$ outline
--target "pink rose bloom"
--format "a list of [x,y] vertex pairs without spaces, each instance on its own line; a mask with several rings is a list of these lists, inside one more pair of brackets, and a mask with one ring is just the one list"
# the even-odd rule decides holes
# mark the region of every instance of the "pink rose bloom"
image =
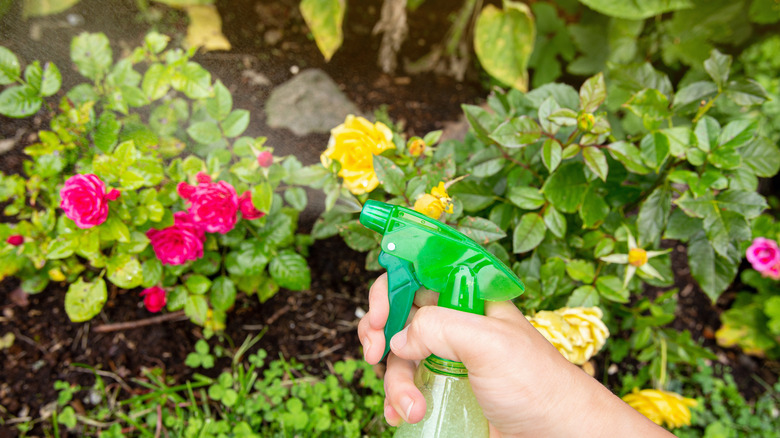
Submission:
[[271,152],[269,151],[262,151],[257,157],[257,161],[260,166],[264,168],[266,168],[270,167],[273,162],[273,156]]
[[188,211],[192,216],[194,221],[204,228],[208,232],[216,232],[224,234],[232,230],[237,222],[237,214],[239,207],[238,196],[233,186],[224,181],[213,182],[200,182],[196,188],[185,183],[180,183],[177,190],[180,195],[190,203]]
[[212,181],[211,177],[207,174],[203,172],[198,172],[196,175],[196,179],[198,183],[208,183],[212,182]]
[[245,191],[239,198],[239,208],[244,219],[251,220],[262,218],[265,214],[265,213],[255,208],[253,204],[251,199],[251,195],[250,191]]
[[757,237],[746,251],[746,258],[752,265],[754,269],[762,273],[780,263],[780,249],[775,241],[761,237]]
[[24,242],[24,237],[20,235],[12,235],[7,238],[6,242],[11,245],[14,246],[19,246],[23,244]]
[[150,288],[145,289],[139,294],[143,299],[144,304],[148,311],[154,313],[158,312],[163,309],[166,304],[166,291],[158,286],[155,286]]
[[774,280],[780,280],[780,262],[779,262],[766,270],[762,272],[761,271],[762,276],[770,278]]
[[183,212],[178,212],[174,214],[174,225],[161,230],[150,229],[146,234],[150,241],[154,251],[159,260],[164,264],[173,265],[180,265],[192,260],[196,260],[203,256],[203,247],[205,239],[205,234],[203,230],[193,219],[190,214]]
[[67,217],[73,220],[80,229],[87,229],[102,224],[108,218],[108,202],[117,199],[121,193],[114,189],[107,193],[105,184],[94,174],[76,174],[67,180],[60,192],[61,200],[60,206]]

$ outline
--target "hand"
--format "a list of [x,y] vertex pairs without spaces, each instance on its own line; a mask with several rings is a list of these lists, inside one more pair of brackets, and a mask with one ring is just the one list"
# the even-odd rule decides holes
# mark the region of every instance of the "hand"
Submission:
[[[436,293],[418,292],[408,325],[392,338],[385,379],[385,418],[392,426],[404,421],[416,423],[424,417],[426,409],[425,399],[412,381],[418,362],[432,354],[464,363],[475,395],[490,423],[491,437],[532,436],[672,436],[627,405],[594,379],[569,362],[537,331],[511,302],[486,302],[485,316],[470,314],[436,306]],[[358,329],[366,360],[370,363],[378,363],[384,350],[384,328],[389,312],[387,293],[387,276],[383,273],[371,287],[369,295],[369,311],[360,321]]]

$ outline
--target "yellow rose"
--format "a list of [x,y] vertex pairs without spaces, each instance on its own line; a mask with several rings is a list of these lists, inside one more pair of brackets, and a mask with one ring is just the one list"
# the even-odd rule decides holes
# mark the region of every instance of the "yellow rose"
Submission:
[[414,210],[434,219],[438,220],[444,212],[453,213],[454,207],[452,204],[452,200],[447,193],[444,183],[440,182],[438,186],[433,188],[430,194],[426,193],[418,197],[414,205]]
[[667,427],[672,429],[691,424],[691,413],[689,407],[696,407],[697,401],[693,399],[683,397],[677,393],[659,390],[649,389],[639,390],[635,387],[632,392],[624,396],[623,400],[632,407],[657,424],[662,426],[665,422]]
[[563,308],[553,311],[541,311],[528,318],[531,323],[566,359],[575,364],[582,365],[601,350],[609,336],[609,331],[601,319],[603,315],[598,307],[585,308],[581,307]]
[[628,255],[628,263],[633,266],[640,267],[644,265],[648,260],[648,254],[644,249],[636,247],[638,248],[630,248]]
[[412,141],[411,141],[408,147],[410,154],[414,157],[418,157],[425,151],[426,145],[424,139],[416,138]]
[[395,147],[392,141],[393,135],[391,130],[384,124],[380,122],[372,123],[365,118],[352,115],[348,115],[344,123],[332,129],[327,149],[321,155],[322,164],[327,167],[333,159],[341,164],[341,169],[338,174],[344,180],[344,185],[351,193],[358,195],[370,192],[376,188],[379,183],[373,165],[373,156]]

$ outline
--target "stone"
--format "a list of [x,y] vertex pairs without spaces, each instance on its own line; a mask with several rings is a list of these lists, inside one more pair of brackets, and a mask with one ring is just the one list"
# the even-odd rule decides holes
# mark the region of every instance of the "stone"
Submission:
[[266,102],[265,111],[267,115],[267,126],[274,128],[287,128],[296,135],[303,136],[313,133],[327,133],[333,128],[343,122],[348,114],[360,114],[359,110],[354,103],[350,101],[333,80],[324,71],[317,69],[306,69],[291,79],[272,90]]

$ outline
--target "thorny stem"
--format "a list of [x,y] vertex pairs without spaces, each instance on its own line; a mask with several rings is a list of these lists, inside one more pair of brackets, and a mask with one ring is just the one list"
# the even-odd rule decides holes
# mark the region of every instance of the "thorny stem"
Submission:
[[704,105],[699,108],[696,115],[692,121],[695,125],[700,119],[702,117],[711,109],[714,104],[715,100],[723,93],[719,90],[717,94]]

